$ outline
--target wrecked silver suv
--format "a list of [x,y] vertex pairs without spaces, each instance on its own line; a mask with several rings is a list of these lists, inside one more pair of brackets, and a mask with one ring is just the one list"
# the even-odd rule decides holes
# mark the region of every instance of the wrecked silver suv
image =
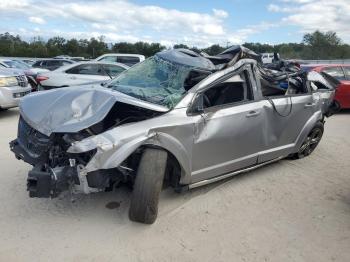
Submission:
[[152,224],[157,216],[159,194],[163,185],[169,185],[179,191],[200,186],[247,171],[286,157],[299,158],[309,155],[316,147],[323,134],[324,116],[329,115],[336,83],[326,76],[313,72],[308,74],[287,63],[281,63],[274,68],[263,67],[255,53],[242,47],[233,47],[216,56],[195,53],[189,50],[170,50],[161,52],[124,72],[105,86],[86,86],[65,88],[33,94],[24,99],[20,106],[20,117],[18,129],[18,138],[9,144],[16,157],[32,165],[33,169],[28,174],[27,184],[30,197],[56,197],[63,191],[90,193],[105,191],[120,183],[129,183],[134,187],[129,214],[131,220]]

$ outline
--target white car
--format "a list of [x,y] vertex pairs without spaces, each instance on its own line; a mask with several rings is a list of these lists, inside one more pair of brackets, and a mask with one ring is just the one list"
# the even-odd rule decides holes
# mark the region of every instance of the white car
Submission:
[[39,84],[39,90],[46,90],[56,88],[87,84],[94,82],[101,82],[109,80],[129,68],[129,67],[123,64],[117,63],[108,63],[98,62],[84,62],[76,63],[59,68],[53,71],[48,72],[39,74],[36,79]]
[[36,82],[36,78],[39,73],[50,72],[48,69],[40,68],[34,68],[24,62],[17,60],[7,59],[3,58],[5,59],[0,59],[0,67],[11,68],[22,70],[26,76],[28,80],[28,82],[32,89],[32,91],[36,91],[38,83]]
[[134,54],[125,54],[115,53],[111,53],[109,54],[105,54],[95,59],[95,61],[111,62],[115,63],[115,62],[124,64],[128,66],[132,66],[145,60],[145,56],[144,55]]
[[[274,57],[275,57],[274,53],[262,53],[261,56],[262,61],[264,64],[273,63]],[[277,58],[280,59],[280,57],[279,53],[276,53]]]
[[16,69],[6,68],[1,68],[0,71],[0,111],[8,109],[8,108],[17,107],[21,98],[31,92],[31,88],[28,84],[28,80],[22,71]]

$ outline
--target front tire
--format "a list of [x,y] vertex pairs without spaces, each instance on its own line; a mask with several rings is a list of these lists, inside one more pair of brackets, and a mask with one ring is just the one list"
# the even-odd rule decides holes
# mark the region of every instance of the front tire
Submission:
[[133,190],[129,212],[129,219],[133,221],[148,224],[154,223],[157,217],[158,211],[159,194],[162,188],[166,168],[167,158],[167,152],[163,150],[152,148],[147,148],[143,153],[141,158],[136,177]]
[[311,131],[306,138],[300,147],[298,152],[294,154],[294,159],[300,159],[308,156],[314,151],[321,139],[323,135],[324,129],[324,125],[322,122],[318,122]]

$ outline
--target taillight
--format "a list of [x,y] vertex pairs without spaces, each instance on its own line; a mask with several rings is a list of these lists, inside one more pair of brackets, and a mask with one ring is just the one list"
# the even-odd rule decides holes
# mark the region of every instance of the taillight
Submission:
[[39,84],[41,81],[44,81],[50,78],[46,76],[38,76],[37,75],[36,80]]

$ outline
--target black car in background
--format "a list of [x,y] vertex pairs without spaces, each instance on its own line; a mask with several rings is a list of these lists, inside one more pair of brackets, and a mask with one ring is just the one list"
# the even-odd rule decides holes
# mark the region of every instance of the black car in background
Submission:
[[67,59],[44,59],[40,60],[37,60],[32,66],[32,67],[37,68],[42,68],[47,69],[51,71],[63,66],[75,63],[75,61]]

